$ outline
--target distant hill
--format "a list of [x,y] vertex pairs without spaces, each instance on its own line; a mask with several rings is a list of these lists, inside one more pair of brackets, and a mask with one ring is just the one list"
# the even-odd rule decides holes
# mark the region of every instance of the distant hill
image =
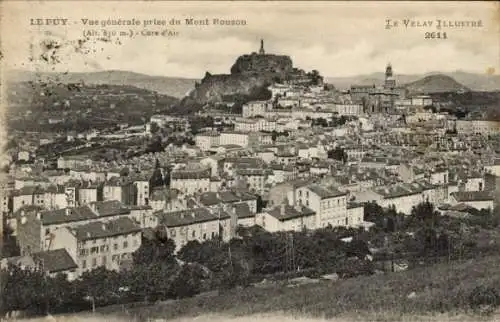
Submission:
[[6,98],[8,103],[7,113],[7,123],[10,128],[15,130],[24,131],[28,129],[32,131],[49,132],[66,131],[70,130],[83,131],[93,128],[101,129],[112,127],[119,123],[127,123],[133,125],[140,125],[147,121],[152,115],[165,112],[178,103],[178,98],[157,93],[149,90],[126,85],[92,84],[52,82],[45,83],[41,81],[26,81],[24,82],[10,82],[7,86]]
[[[461,84],[473,91],[496,91],[500,90],[500,75],[494,75],[478,74],[458,71],[456,72],[447,73],[441,72],[433,72],[425,74],[406,75],[404,74],[395,74],[394,76],[398,84],[408,84],[414,82],[427,76],[436,75],[445,75],[451,77]],[[325,81],[340,89],[348,89],[352,84],[367,85],[375,84],[378,85],[382,85],[385,77],[384,73],[372,73],[374,74],[359,75],[348,77],[326,77]]]
[[411,83],[405,85],[410,93],[419,93],[426,94],[437,93],[458,92],[460,91],[469,93],[470,89],[464,86],[451,77],[446,75],[439,74],[437,75],[433,75],[427,76],[421,79]]
[[82,73],[37,73],[26,71],[19,71],[18,70],[8,72],[7,77],[8,82],[20,82],[35,81],[63,83],[83,83],[91,85],[97,85],[101,84],[133,86],[139,88],[178,98],[181,98],[188,94],[194,87],[196,80],[194,79],[181,78],[157,76],[151,76],[134,72],[114,70],[109,71]]

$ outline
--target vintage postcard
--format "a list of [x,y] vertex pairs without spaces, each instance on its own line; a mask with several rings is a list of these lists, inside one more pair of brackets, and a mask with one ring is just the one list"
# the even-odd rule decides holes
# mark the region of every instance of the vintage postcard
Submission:
[[397,1],[11,1],[0,1],[0,321],[108,321],[457,321],[500,320],[500,19],[499,2]]

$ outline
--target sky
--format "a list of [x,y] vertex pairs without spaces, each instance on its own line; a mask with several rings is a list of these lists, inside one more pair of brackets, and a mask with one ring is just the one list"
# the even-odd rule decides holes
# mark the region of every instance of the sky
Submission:
[[[434,71],[451,72],[459,70],[480,73],[494,70],[497,75],[500,71],[500,6],[494,2],[337,2],[193,2],[128,1],[122,2],[98,1],[2,1],[1,30],[3,65],[6,69],[24,69],[38,71],[84,72],[110,70],[126,70],[152,75],[194,78],[202,78],[206,71],[213,73],[228,73],[231,66],[239,55],[259,51],[260,39],[264,39],[266,52],[290,55],[295,66],[306,70],[317,69],[322,75],[330,77],[343,77],[383,71],[389,61],[397,74],[421,74]],[[183,21],[191,17],[195,19],[234,19],[247,21],[244,26],[188,26],[184,25],[144,27],[142,21],[146,19],[169,20],[173,18]],[[160,31],[169,30],[178,32],[178,36],[169,37],[157,36],[113,37],[108,41],[96,40],[100,37],[92,37],[80,47],[77,40],[85,38],[83,32],[89,29],[115,31]],[[481,21],[483,27],[445,28],[439,31],[447,33],[447,39],[424,39],[425,32],[436,32],[436,19],[451,21]],[[138,19],[142,25],[131,27],[85,27],[80,19],[105,20],[110,19]],[[39,44],[47,39],[56,40],[60,45],[56,53],[57,63],[47,62],[39,57],[47,50]],[[30,26],[30,18],[68,18],[67,26]],[[401,25],[403,19],[433,21],[434,26],[407,28]],[[401,27],[385,29],[386,19],[398,20]]]

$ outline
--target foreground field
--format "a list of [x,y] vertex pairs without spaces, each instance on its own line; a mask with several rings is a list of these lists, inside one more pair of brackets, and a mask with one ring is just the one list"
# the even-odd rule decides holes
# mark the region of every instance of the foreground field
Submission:
[[304,316],[323,319],[337,318],[342,320],[373,321],[419,321],[419,315],[424,321],[435,320],[431,316],[450,321],[467,320],[472,321],[498,319],[498,313],[488,317],[480,317],[469,310],[469,295],[474,288],[481,285],[494,287],[500,293],[500,274],[498,270],[500,263],[500,257],[496,256],[461,262],[454,262],[415,269],[410,271],[349,279],[335,282],[329,281],[293,287],[275,286],[264,288],[252,288],[233,290],[215,296],[193,298],[148,306],[121,308],[104,308],[102,313],[109,313],[127,318],[173,319],[183,317],[191,317],[209,314],[220,314],[232,316],[252,316],[256,314],[273,314],[279,312],[285,312],[287,316]]
[[243,289],[231,290],[219,295],[199,297],[150,305],[118,306],[102,308],[94,315],[84,314],[54,317],[53,321],[158,321],[170,320],[179,321],[189,321],[196,317],[196,321],[232,321],[236,322],[259,321],[273,322],[278,321],[366,321],[500,321],[500,310],[488,316],[480,316],[469,309],[469,295],[474,288],[480,285],[493,287],[500,293],[500,273],[498,269],[500,257],[494,256],[460,263],[454,262],[419,268],[409,271],[349,279],[335,282],[325,281],[313,284],[290,287],[276,285],[263,288],[255,287]]

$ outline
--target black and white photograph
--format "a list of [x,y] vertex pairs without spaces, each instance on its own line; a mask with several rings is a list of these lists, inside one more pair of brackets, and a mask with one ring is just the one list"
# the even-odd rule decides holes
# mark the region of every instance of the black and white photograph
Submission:
[[491,1],[54,1],[5,0],[0,3],[0,321],[123,322],[237,322],[500,321],[500,2]]

